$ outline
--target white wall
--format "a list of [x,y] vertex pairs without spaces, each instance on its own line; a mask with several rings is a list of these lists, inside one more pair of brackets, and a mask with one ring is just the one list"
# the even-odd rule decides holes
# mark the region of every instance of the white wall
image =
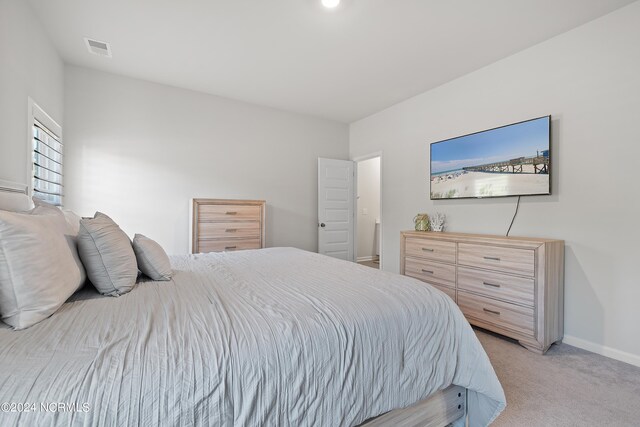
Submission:
[[62,124],[63,110],[64,66],[55,49],[41,28],[27,1],[19,0],[0,0],[0,179],[29,184],[27,170],[28,118],[28,97],[30,97],[56,121]]
[[67,66],[65,75],[66,206],[84,215],[92,215],[97,209],[112,216],[128,234],[141,233],[157,240],[170,254],[189,253],[189,200],[194,197],[214,198],[263,199],[267,200],[267,246],[291,246],[317,251],[317,156],[344,159],[348,158],[348,125],[251,105],[209,95],[72,66]]
[[357,163],[357,255],[358,259],[370,259],[376,255],[376,241],[375,237],[376,229],[376,220],[380,219],[380,157],[376,157],[371,159],[361,161]]
[[559,238],[566,240],[565,321],[566,341],[640,365],[640,275],[637,270],[640,260],[640,194],[638,174],[640,149],[640,1],[597,20],[352,124],[350,130],[350,154],[353,158],[372,152],[383,151],[382,182],[384,228],[382,261],[384,270],[399,271],[399,231],[412,228],[412,218],[418,212],[446,212],[450,231],[504,234],[514,211],[515,199],[462,200],[433,202],[429,200],[429,143],[525,119],[552,114],[554,164],[552,196],[523,198],[520,212],[512,230],[512,235]]

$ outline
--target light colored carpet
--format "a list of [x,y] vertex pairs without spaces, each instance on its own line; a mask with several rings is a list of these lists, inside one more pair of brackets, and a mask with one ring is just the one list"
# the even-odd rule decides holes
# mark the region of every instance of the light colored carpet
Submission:
[[497,427],[538,426],[562,427],[567,426],[640,426],[640,368],[564,344],[555,345],[543,356],[535,354],[507,339],[476,329],[477,335],[485,349],[504,388],[507,400],[507,408],[492,425]]

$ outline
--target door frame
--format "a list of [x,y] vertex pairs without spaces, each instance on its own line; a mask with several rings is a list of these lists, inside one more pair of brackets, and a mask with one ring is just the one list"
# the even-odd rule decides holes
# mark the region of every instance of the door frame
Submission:
[[357,208],[358,190],[358,163],[362,161],[369,160],[378,157],[380,158],[380,181],[379,185],[380,195],[380,243],[379,270],[383,270],[383,261],[384,257],[383,250],[383,243],[384,239],[383,234],[383,226],[384,228],[383,216],[383,151],[377,151],[368,154],[350,158],[355,164],[355,179],[354,186],[355,184],[354,198],[353,202],[355,215],[354,216],[354,256],[356,264],[358,255],[357,251],[358,241],[358,212]]

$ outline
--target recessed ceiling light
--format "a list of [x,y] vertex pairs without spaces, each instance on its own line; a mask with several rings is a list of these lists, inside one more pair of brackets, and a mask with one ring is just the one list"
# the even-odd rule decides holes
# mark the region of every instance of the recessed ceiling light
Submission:
[[327,8],[334,8],[338,6],[340,2],[340,0],[321,0],[323,6]]

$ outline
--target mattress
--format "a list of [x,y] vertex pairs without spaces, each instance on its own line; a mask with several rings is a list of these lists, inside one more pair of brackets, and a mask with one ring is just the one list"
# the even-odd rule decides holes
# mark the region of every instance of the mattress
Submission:
[[286,426],[351,426],[393,409],[408,406],[453,383],[468,388],[470,426],[488,425],[505,407],[505,395],[484,350],[454,302],[438,290],[417,280],[292,248],[273,248],[261,250],[171,257],[175,278],[168,282],[143,281],[132,292],[117,298],[101,296],[89,286],[77,293],[53,316],[26,330],[14,331],[4,325],[0,329],[0,425]]

